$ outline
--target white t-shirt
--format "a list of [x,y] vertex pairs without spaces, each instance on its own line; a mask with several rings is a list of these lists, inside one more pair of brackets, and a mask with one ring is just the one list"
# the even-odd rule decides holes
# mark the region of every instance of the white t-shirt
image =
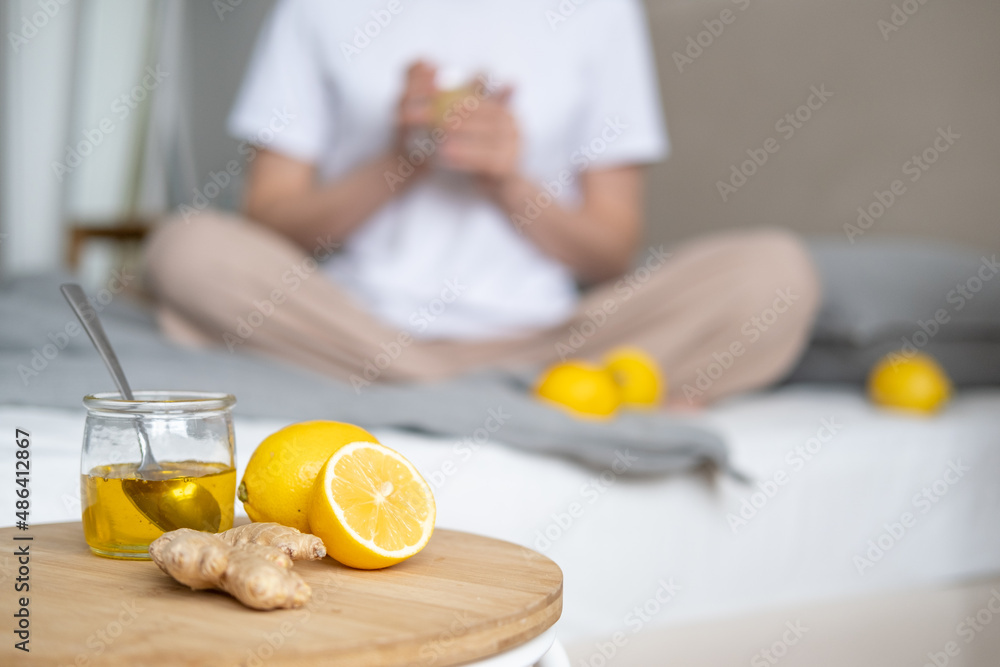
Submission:
[[[403,87],[406,67],[421,58],[444,70],[488,73],[488,81],[513,85],[511,107],[520,126],[522,171],[541,185],[548,181],[560,202],[570,204],[579,201],[579,175],[584,169],[660,160],[668,151],[644,17],[639,0],[589,0],[581,5],[540,0],[281,0],[264,26],[228,123],[231,134],[316,165],[323,182],[336,179],[386,150],[392,141],[395,109]],[[437,169],[383,207],[346,240],[343,249],[327,262],[327,273],[369,310],[389,324],[423,338],[506,338],[558,323],[569,315],[579,297],[571,271],[539,250],[498,206],[475,191],[465,176]],[[559,7],[576,9],[564,17]],[[525,219],[534,211],[525,202]]]

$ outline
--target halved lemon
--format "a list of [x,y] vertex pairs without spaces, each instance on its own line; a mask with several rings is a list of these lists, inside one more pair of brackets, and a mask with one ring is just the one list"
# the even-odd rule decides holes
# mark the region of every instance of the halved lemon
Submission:
[[398,563],[418,553],[427,543],[433,531],[436,513],[434,498],[429,486],[410,462],[399,453],[378,443],[355,442],[343,446],[327,460],[316,479],[312,492],[308,516],[311,532],[322,539],[329,555],[342,564],[359,569],[379,569]]

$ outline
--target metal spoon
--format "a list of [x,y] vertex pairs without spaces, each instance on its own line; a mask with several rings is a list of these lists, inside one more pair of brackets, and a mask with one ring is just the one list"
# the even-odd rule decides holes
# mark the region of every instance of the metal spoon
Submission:
[[[165,532],[185,527],[218,533],[221,522],[221,508],[211,492],[192,482],[179,486],[170,481],[178,477],[178,472],[165,470],[154,458],[144,424],[140,416],[135,423],[142,459],[136,471],[139,479],[122,479],[123,492],[141,513]],[[107,367],[122,398],[129,401],[136,400],[115,353],[104,331],[97,314],[78,283],[61,284],[60,290]]]

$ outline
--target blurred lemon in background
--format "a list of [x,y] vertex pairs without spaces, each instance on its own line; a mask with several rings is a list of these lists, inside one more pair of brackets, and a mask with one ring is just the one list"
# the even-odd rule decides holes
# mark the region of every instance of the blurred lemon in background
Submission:
[[949,398],[952,391],[951,382],[940,365],[929,355],[918,353],[910,357],[906,357],[899,353],[891,353],[881,359],[871,371],[868,381],[868,392],[872,401],[881,406],[925,413],[930,413],[939,409]]
[[585,361],[571,360],[553,365],[543,374],[536,388],[536,395],[544,399],[554,402],[582,415],[598,417],[607,417],[613,415],[621,403],[620,391],[611,374],[605,369]]
[[605,358],[605,367],[619,387],[622,404],[637,407],[651,407],[659,404],[666,389],[666,384],[656,362],[645,351],[637,347],[620,347],[611,351]]

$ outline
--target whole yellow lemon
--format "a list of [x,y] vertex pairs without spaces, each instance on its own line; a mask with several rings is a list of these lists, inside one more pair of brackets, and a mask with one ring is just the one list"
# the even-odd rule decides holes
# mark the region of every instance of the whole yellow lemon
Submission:
[[329,458],[342,447],[353,442],[378,442],[369,432],[355,425],[331,421],[310,421],[290,425],[267,437],[252,454],[236,493],[251,520],[257,522],[276,522],[309,533],[307,514],[313,484],[320,470]]
[[536,395],[560,405],[579,415],[595,417],[608,417],[614,414],[621,402],[620,391],[613,378],[605,369],[584,361],[572,360],[553,365],[544,373],[536,387]]
[[952,392],[951,382],[942,368],[930,355],[919,353],[907,357],[899,353],[890,353],[881,359],[872,370],[868,379],[868,390],[871,401],[882,406],[925,413],[931,413],[940,408],[949,398]]
[[657,406],[666,392],[666,384],[656,362],[643,349],[636,347],[620,347],[611,351],[605,358],[605,367],[619,387],[623,405],[641,407]]

